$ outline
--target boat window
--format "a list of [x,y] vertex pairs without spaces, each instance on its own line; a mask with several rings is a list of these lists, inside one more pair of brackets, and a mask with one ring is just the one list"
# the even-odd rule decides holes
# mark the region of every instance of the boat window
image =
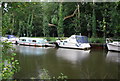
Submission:
[[26,41],[26,39],[22,39],[22,41]]
[[63,41],[66,43],[67,43],[67,41]]
[[27,40],[30,42],[31,42],[31,40]]
[[83,37],[76,37],[76,41],[79,43],[88,43],[88,41],[87,37],[83,36],[85,37],[81,36]]
[[32,40],[32,42],[36,42],[36,40]]
[[39,40],[40,43],[45,43],[45,41],[43,40]]

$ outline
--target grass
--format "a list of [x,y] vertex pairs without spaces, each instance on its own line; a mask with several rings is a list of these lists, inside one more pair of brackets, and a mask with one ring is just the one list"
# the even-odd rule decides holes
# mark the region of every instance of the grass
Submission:
[[105,43],[105,39],[103,38],[89,38],[88,37],[89,43]]

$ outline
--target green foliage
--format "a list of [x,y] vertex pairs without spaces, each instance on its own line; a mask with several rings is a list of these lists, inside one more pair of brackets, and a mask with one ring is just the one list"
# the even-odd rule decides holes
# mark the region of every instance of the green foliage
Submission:
[[53,24],[57,24],[58,20],[57,16],[55,15],[54,15],[51,20],[51,21]]
[[56,38],[54,37],[45,37],[45,39],[47,39],[49,41],[56,41]]
[[41,78],[39,79],[44,79],[55,80],[55,81],[59,80],[63,80],[68,79],[68,77],[62,73],[60,73],[60,75],[56,77],[54,77],[50,76],[48,70],[44,69],[41,69],[41,73],[39,77]]
[[[68,79],[68,77],[62,73],[55,79],[59,79],[63,80]],[[54,76],[53,79],[55,78]]]
[[59,17],[57,31],[58,29],[58,35],[59,37],[63,37],[64,36],[63,31],[63,4],[61,3],[59,3],[59,8],[58,17]]
[[19,69],[19,65],[18,67],[19,63],[18,60],[15,59],[16,53],[10,53],[10,50],[14,50],[12,47],[11,43],[2,42],[3,47],[2,48],[2,64],[1,62],[2,70],[2,75],[1,73],[2,79],[11,79],[14,73],[18,71]]
[[44,36],[48,37],[49,35],[49,31],[48,24],[48,20],[46,16],[44,16],[43,21],[43,32]]
[[95,7],[95,3],[93,3],[93,8],[92,21],[92,37],[96,37],[97,36],[96,31],[96,18]]
[[[2,10],[3,12],[3,27],[2,25],[3,31],[2,30],[4,36],[6,34],[14,34],[20,36],[32,36],[37,37],[35,36],[41,37],[39,36],[44,36],[48,37],[53,35],[53,33],[57,36],[61,37],[64,36],[70,36],[73,34],[77,34],[82,33],[82,35],[85,35],[91,37],[115,37],[119,36],[118,32],[120,31],[116,29],[119,29],[120,25],[119,21],[120,19],[120,15],[119,17],[120,11],[119,6],[120,6],[119,2],[115,2],[109,3],[110,2],[98,3],[94,3],[94,4],[91,2],[84,3],[86,2],[79,3],[81,2],[65,3],[37,3],[33,2],[29,3],[23,2],[25,3],[17,2],[18,3],[10,2],[5,2],[4,1]],[[48,26],[48,24],[52,24],[56,25],[54,27],[55,31],[52,31],[50,26]],[[75,14],[71,17],[64,20],[64,18],[73,14],[76,9],[78,9]],[[3,6],[7,3],[7,7]],[[53,32],[52,34],[50,33]]]
[[92,38],[94,37],[88,39],[89,41],[89,43],[105,43],[105,39],[103,38]]
[[51,79],[50,74],[49,76],[48,70],[44,69],[42,69],[42,72],[39,77],[41,78],[39,79]]

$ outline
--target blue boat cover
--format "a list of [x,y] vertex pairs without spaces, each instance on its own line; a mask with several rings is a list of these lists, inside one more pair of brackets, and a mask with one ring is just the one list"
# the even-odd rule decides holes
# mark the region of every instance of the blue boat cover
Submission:
[[7,37],[8,39],[13,38],[17,38],[13,35],[7,35]]
[[88,43],[88,38],[85,36],[81,36],[77,35],[76,37],[76,41],[79,43]]

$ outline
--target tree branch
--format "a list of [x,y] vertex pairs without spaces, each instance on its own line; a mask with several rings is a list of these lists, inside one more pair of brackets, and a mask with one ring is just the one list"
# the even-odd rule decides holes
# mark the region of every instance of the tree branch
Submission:
[[78,9],[76,9],[73,14],[65,17],[64,17],[63,21],[64,20],[66,19],[74,16],[77,10]]

